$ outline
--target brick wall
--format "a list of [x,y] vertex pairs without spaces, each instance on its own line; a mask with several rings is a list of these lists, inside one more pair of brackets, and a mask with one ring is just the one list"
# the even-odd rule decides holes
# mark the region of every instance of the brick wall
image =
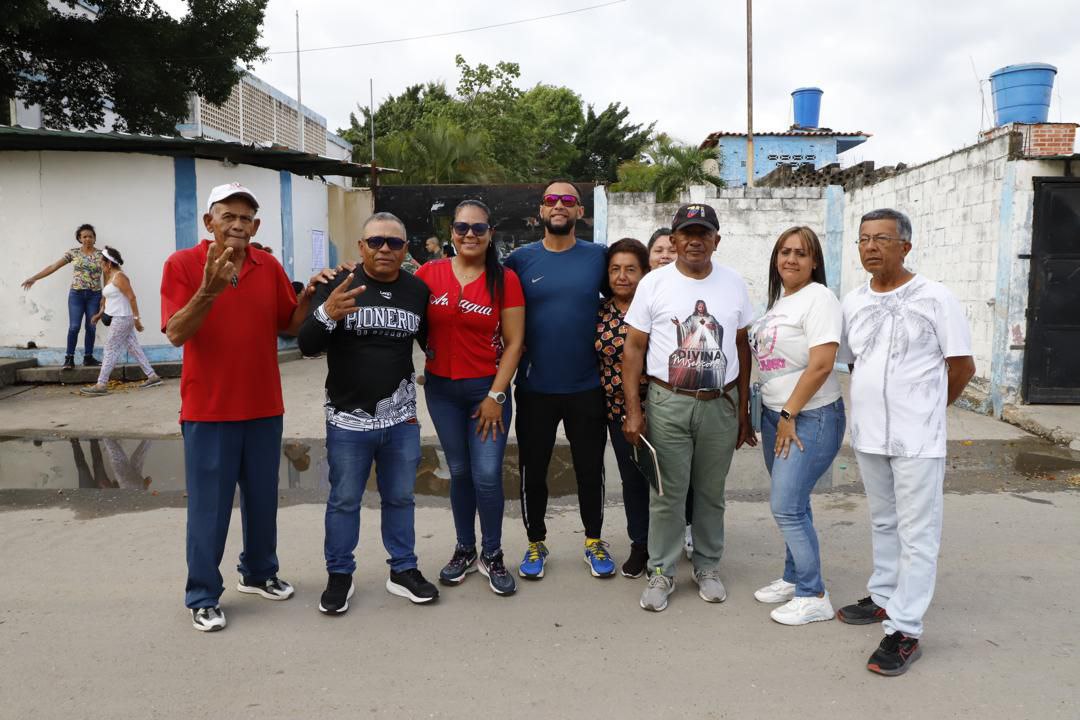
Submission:
[[981,134],[981,138],[985,140],[995,139],[1011,132],[1018,132],[1022,136],[1020,152],[1027,157],[1043,157],[1069,155],[1073,155],[1077,123],[1041,123],[1035,124],[1011,123],[1003,126],[999,126]]

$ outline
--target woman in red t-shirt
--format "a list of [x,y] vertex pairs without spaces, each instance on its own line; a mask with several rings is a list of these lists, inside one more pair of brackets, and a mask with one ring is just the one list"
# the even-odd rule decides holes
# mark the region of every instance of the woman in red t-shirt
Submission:
[[[501,266],[493,241],[489,208],[479,200],[465,200],[456,207],[451,233],[456,256],[428,262],[416,272],[432,291],[427,313],[428,339],[424,389],[426,402],[451,472],[451,504],[458,541],[452,557],[439,576],[443,585],[457,585],[478,568],[488,579],[494,593],[507,596],[516,590],[514,578],[505,568],[501,546],[503,507],[502,464],[512,410],[508,389],[520,358],[524,341],[524,298],[517,274]],[[481,554],[476,552],[475,519],[478,514],[482,533]]]

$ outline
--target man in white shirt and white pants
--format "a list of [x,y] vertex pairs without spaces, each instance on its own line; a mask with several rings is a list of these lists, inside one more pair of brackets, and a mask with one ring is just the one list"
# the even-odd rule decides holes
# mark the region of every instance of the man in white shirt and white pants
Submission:
[[868,670],[883,675],[901,675],[921,654],[922,620],[933,595],[941,534],[946,443],[946,407],[957,399],[974,373],[970,331],[958,300],[944,285],[905,269],[903,261],[912,248],[910,220],[901,211],[880,208],[862,216],[857,243],[863,268],[873,276],[866,284],[848,293],[843,300],[844,331],[837,359],[851,366],[851,440],[867,495],[871,515],[874,570],[868,584],[869,596],[836,612],[839,620],[853,625],[883,622],[886,635],[867,663]]

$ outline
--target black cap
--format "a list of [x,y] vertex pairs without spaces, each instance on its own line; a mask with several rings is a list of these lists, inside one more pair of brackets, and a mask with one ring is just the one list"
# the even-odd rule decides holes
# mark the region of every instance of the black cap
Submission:
[[701,203],[683,204],[675,214],[672,223],[673,232],[690,225],[699,225],[709,228],[715,232],[719,232],[718,220],[715,211],[711,206]]

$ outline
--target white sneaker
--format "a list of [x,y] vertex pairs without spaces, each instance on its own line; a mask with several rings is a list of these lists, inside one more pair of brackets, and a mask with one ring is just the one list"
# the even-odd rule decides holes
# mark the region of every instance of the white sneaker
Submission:
[[787,603],[772,610],[770,615],[773,620],[781,624],[794,626],[833,619],[834,613],[828,594],[820,598],[815,596],[807,597],[796,597]]
[[692,533],[692,525],[687,524],[685,530],[684,550],[687,560],[692,560],[693,553],[694,549]]
[[204,632],[212,632],[222,630],[226,625],[225,615],[219,606],[207,608],[191,608],[192,620],[195,629]]
[[782,603],[791,600],[794,596],[796,585],[779,578],[767,585],[755,591],[754,596],[757,601],[764,603]]

